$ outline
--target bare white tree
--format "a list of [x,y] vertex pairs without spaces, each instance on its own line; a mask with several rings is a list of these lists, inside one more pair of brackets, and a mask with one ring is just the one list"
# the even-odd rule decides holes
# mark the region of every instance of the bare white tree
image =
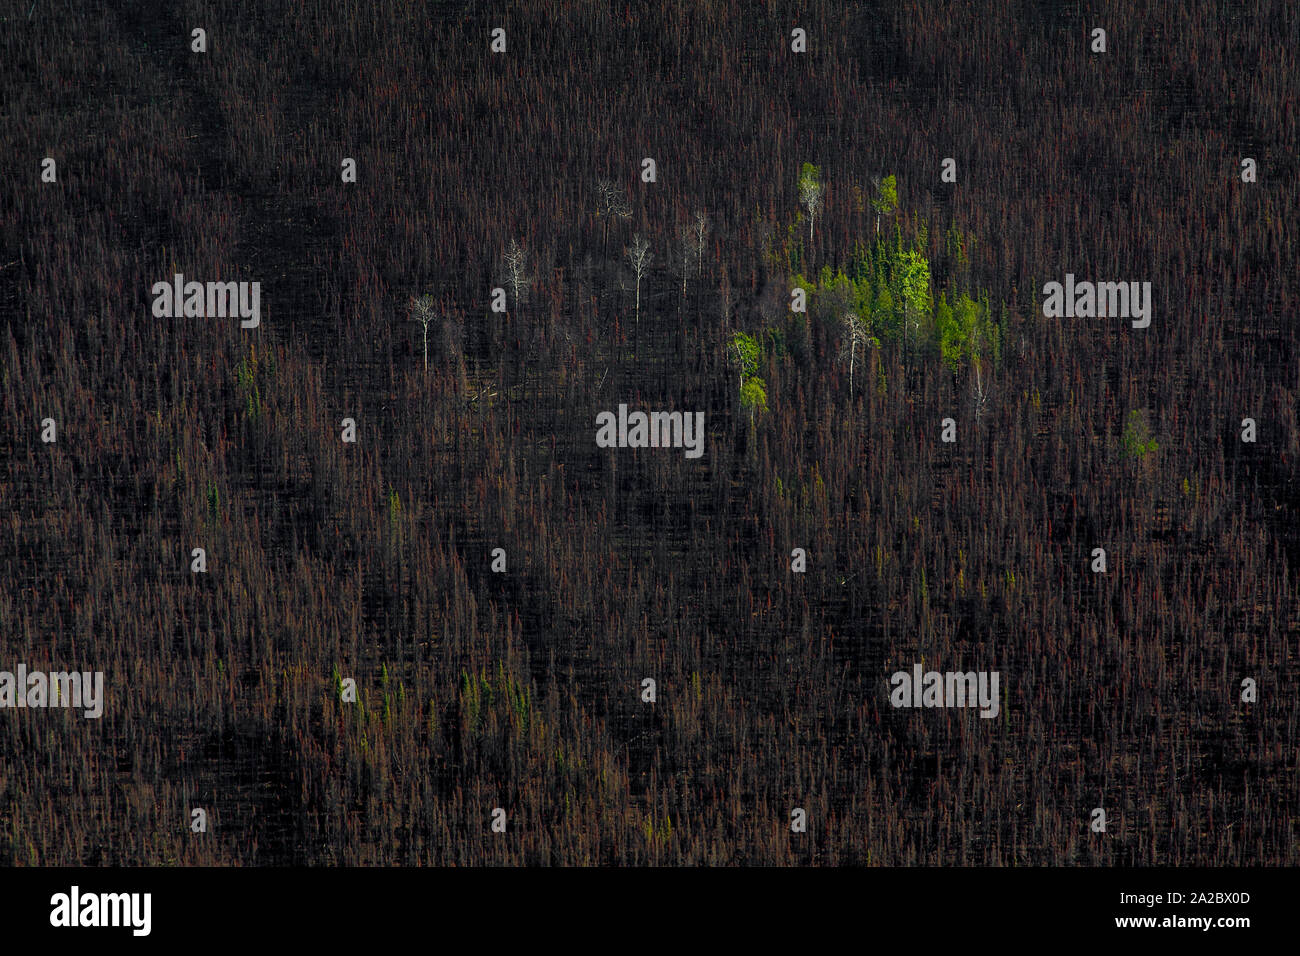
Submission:
[[823,203],[824,186],[817,180],[815,170],[812,174],[801,176],[799,183],[800,202],[807,209],[809,217],[810,249],[813,237],[813,225]]
[[603,243],[606,250],[608,246],[608,227],[610,218],[631,218],[632,208],[620,186],[607,179],[599,179],[595,191],[597,217],[603,219]]
[[676,261],[681,281],[681,296],[684,301],[687,291],[687,282],[695,257],[695,246],[692,232],[689,226],[684,226],[679,231],[678,237],[679,243],[679,251]]
[[980,343],[978,332],[973,332],[972,336],[971,351],[971,366],[974,372],[974,377],[972,383],[972,401],[976,418],[981,418],[990,394],[989,386],[983,381],[979,349]]
[[411,300],[410,307],[414,320],[420,324],[423,330],[424,366],[426,374],[428,369],[428,327],[437,317],[434,297],[427,294]]
[[702,276],[704,237],[707,227],[707,220],[702,212],[696,212],[694,218],[678,229],[678,250],[673,259],[681,281],[681,294],[684,301],[686,296],[688,279],[692,272],[698,277]]
[[698,275],[702,274],[704,245],[707,228],[707,219],[703,211],[696,211],[692,227],[695,237],[695,253],[694,257]]
[[975,366],[976,372],[976,377],[972,388],[974,409],[977,419],[982,417],[989,395],[988,389],[982,378],[977,362]]
[[844,327],[844,337],[840,355],[842,359],[847,357],[850,369],[850,394],[853,389],[856,351],[861,347],[865,351],[871,340],[865,325],[856,313],[849,312],[844,315],[843,323]]
[[636,323],[639,329],[639,309],[641,281],[652,257],[649,244],[640,234],[636,234],[633,238],[631,246],[625,248],[625,254],[635,276]]
[[526,269],[528,253],[526,248],[520,245],[513,237],[504,254],[505,269],[508,281],[513,288],[516,309],[520,306],[522,289],[527,283]]

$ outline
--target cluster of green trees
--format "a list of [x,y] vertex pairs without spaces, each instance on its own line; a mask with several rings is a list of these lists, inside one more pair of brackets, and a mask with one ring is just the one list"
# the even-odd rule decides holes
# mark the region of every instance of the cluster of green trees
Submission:
[[802,288],[807,295],[809,315],[814,319],[842,322],[850,314],[864,328],[866,341],[878,347],[883,343],[897,344],[909,357],[928,354],[939,357],[954,372],[986,361],[996,366],[1001,360],[1001,324],[994,318],[987,291],[975,292],[949,283],[942,289],[935,289],[930,260],[926,253],[928,238],[924,225],[910,241],[905,241],[900,227],[891,239],[877,238],[869,247],[859,240],[847,265],[835,269],[825,264],[814,277],[796,273],[790,280],[792,288]]
[[751,431],[756,414],[767,411],[767,400],[766,385],[763,379],[756,375],[762,348],[757,339],[743,332],[736,332],[730,341],[728,349],[730,363],[737,372],[740,406],[750,413]]
[[[915,224],[912,235],[905,238],[903,224],[896,222],[891,235],[881,233],[882,218],[895,216],[899,209],[896,177],[891,175],[875,181],[870,205],[875,214],[875,232],[871,239],[855,241],[847,262],[834,267],[829,263],[810,275],[808,251],[812,248],[813,226],[822,207],[825,189],[818,166],[805,162],[796,185],[801,209],[797,221],[789,226],[784,249],[775,253],[770,261],[789,270],[792,307],[805,310],[811,322],[829,323],[842,345],[838,354],[848,371],[851,391],[867,349],[887,347],[901,349],[905,362],[940,360],[953,374],[966,373],[977,412],[981,412],[987,397],[987,375],[1001,363],[1004,315],[995,319],[988,292],[972,289],[968,280],[968,240],[952,227],[943,245],[946,280],[937,288],[926,224]],[[750,388],[745,356],[752,353],[752,368],[757,368],[758,341],[743,333],[735,333],[729,343],[733,366],[739,367],[742,404],[752,409],[760,398],[761,380]],[[804,247],[801,225],[806,221],[808,246]],[[749,387],[751,403],[744,402]],[[849,192],[861,196],[860,188]]]

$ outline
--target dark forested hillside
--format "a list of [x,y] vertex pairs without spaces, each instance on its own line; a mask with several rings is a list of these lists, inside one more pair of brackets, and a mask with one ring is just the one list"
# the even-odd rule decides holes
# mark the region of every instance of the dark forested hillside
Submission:
[[[0,862],[10,865],[207,864],[1300,864],[1296,640],[1300,640],[1300,385],[1296,230],[1300,9],[1286,0],[1228,3],[473,2],[47,3],[4,3],[0,33],[0,670],[103,672],[102,714],[0,697]],[[995,711],[897,704],[891,679],[914,670],[998,674]],[[1149,325],[1126,314],[1045,314],[1046,286],[1075,282],[1149,284]],[[703,415],[700,450],[598,441],[602,414]],[[187,306],[186,283],[260,283],[257,315]]]

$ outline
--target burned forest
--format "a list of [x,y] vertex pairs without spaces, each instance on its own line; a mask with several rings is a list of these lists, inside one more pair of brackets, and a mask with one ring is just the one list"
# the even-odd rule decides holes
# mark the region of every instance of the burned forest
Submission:
[[49,2],[5,5],[0,41],[0,855],[5,866],[1108,866],[1300,865],[1297,643],[1300,638],[1300,338],[1296,232],[1300,9],[1284,0],[1245,3],[609,2]]

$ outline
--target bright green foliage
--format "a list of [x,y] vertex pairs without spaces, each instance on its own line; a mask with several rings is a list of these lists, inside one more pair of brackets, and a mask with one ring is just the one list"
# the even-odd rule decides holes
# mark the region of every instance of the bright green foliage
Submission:
[[1001,329],[992,319],[986,292],[977,302],[964,292],[954,303],[952,331],[946,348],[943,333],[938,333],[945,360],[955,370],[963,363],[978,364],[982,358],[987,358],[997,365],[1001,358]]
[[728,347],[730,364],[737,369],[739,376],[739,395],[741,407],[749,411],[752,430],[756,415],[767,411],[767,395],[764,381],[755,375],[759,365],[760,349],[758,342],[752,337],[742,332],[736,332]]
[[969,358],[979,354],[979,342],[983,324],[987,324],[987,310],[983,309],[964,292],[956,301],[954,311],[955,321],[960,333],[960,339],[963,350],[963,358]]
[[821,191],[820,176],[820,171],[817,166],[809,162],[805,162],[802,166],[800,175],[797,184],[801,202],[806,204],[808,195],[819,195]]
[[1122,437],[1122,446],[1124,457],[1134,459],[1140,459],[1157,450],[1157,442],[1151,436],[1150,430],[1141,411],[1133,410],[1129,415]]
[[898,199],[895,176],[891,174],[880,181],[875,197],[870,201],[877,214],[877,234],[879,230],[880,217],[887,215],[891,215],[898,209]]
[[814,284],[799,275],[791,281],[809,291],[810,313],[824,321],[838,322],[845,312],[853,312],[861,318],[873,335],[893,341],[902,340],[905,331],[904,320],[908,323],[909,336],[926,327],[934,309],[932,282],[929,260],[916,248],[907,249],[900,246],[882,249],[881,254],[856,261],[848,274],[824,266]]
[[757,371],[760,348],[756,339],[743,332],[736,332],[731,341],[730,346],[734,362],[741,371],[742,376],[747,377],[752,375]]
[[899,291],[899,302],[902,308],[904,323],[904,344],[907,349],[917,348],[922,333],[931,314],[932,304],[930,292],[930,273],[928,260],[916,250],[900,250],[894,260],[894,273],[895,283]]
[[763,413],[768,410],[766,393],[764,380],[756,377],[751,377],[746,380],[741,389],[740,394],[741,407],[751,412],[751,421],[755,412]]
[[[881,342],[904,347],[910,359],[928,354],[939,357],[952,372],[970,371],[973,390],[984,395],[984,377],[1001,363],[1002,325],[994,318],[987,293],[968,291],[972,239],[951,225],[945,233],[938,261],[929,259],[929,237],[925,223],[918,223],[908,239],[897,229],[891,237],[853,241],[848,262],[840,268],[825,263],[814,275],[795,274],[790,283],[807,292],[809,325],[821,325],[843,345],[845,315],[853,314],[863,327],[854,338],[858,346],[880,347]],[[879,217],[897,212],[898,200],[896,178],[890,175],[879,182],[871,205]],[[883,396],[888,391],[884,364],[876,368],[876,391]],[[854,350],[840,348],[851,378],[856,374]],[[944,284],[936,287],[935,274],[944,275]]]
[[898,201],[896,176],[892,174],[882,178],[876,195],[872,201],[873,208],[884,214],[890,214],[898,208]]
[[968,294],[963,293],[950,308],[947,303],[946,296],[942,297],[936,313],[935,325],[938,342],[943,360],[955,372],[965,363],[976,359],[981,353],[981,344],[992,338],[995,332],[990,326],[986,304],[973,301]]
[[[750,420],[750,431],[751,439],[754,434],[755,420],[758,414],[766,413],[768,408],[765,384],[761,378],[752,377],[745,380],[742,386],[740,396],[741,408],[749,410]],[[751,440],[751,449],[756,448],[756,442]]]
[[931,309],[930,276],[929,262],[918,252],[911,249],[900,254],[897,261],[897,280],[904,306],[912,311],[914,315],[928,315]]
[[743,396],[744,387],[746,380],[757,372],[761,351],[758,341],[753,337],[743,332],[738,331],[733,336],[728,345],[727,351],[729,364],[738,371],[738,386]]

